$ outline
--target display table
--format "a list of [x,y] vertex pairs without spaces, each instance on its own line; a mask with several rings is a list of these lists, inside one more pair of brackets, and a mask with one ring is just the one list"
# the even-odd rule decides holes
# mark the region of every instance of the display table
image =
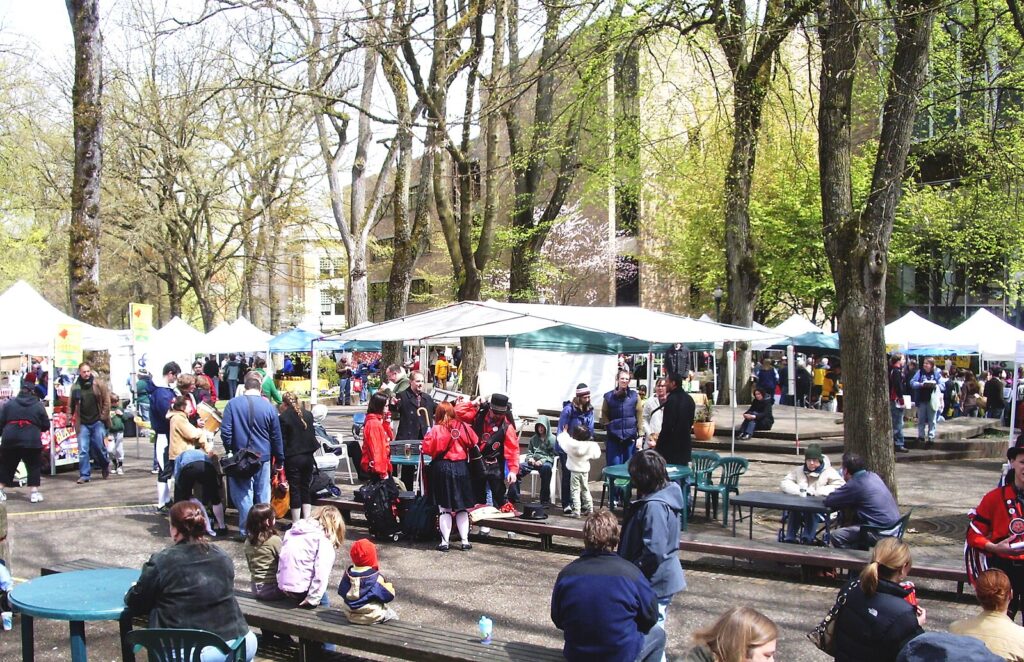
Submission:
[[34,659],[34,618],[70,621],[71,661],[86,662],[87,656],[84,621],[119,621],[120,626],[123,660],[134,660],[134,656],[127,646],[125,635],[132,627],[124,602],[124,596],[134,582],[138,580],[140,571],[136,569],[112,569],[83,570],[43,576],[15,586],[9,596],[13,609],[21,614],[22,626],[22,661],[30,662]]

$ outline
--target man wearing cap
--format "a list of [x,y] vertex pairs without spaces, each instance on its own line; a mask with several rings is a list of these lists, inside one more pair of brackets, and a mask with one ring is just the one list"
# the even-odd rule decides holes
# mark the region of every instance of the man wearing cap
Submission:
[[555,451],[559,458],[561,503],[563,510],[566,514],[573,512],[571,503],[570,486],[571,473],[568,468],[566,452],[560,448],[557,442],[557,435],[564,432],[569,434],[579,425],[585,426],[589,431],[591,440],[594,436],[594,411],[591,401],[591,392],[586,383],[579,383],[575,390],[575,396],[572,400],[563,402],[563,408],[559,417],[556,435]]
[[970,511],[966,541],[968,549],[965,555],[969,581],[973,584],[980,573],[989,568],[1002,569],[1011,581],[1012,593],[1007,614],[1013,619],[1021,609],[1024,592],[1024,447],[1014,446],[1007,451],[1010,468],[1006,483],[988,492],[982,499],[978,506]]
[[461,420],[470,423],[479,440],[479,446],[484,461],[485,474],[483,478],[472,477],[475,498],[479,504],[486,503],[486,495],[488,487],[491,493],[493,506],[499,508],[505,504],[507,487],[516,483],[519,469],[519,446],[518,435],[510,411],[508,395],[499,393],[493,393],[488,403],[481,403],[476,406],[456,406],[456,414]]
[[[781,487],[784,493],[796,496],[813,496],[824,497],[833,492],[844,484],[843,478],[830,464],[819,444],[811,444],[806,447],[803,464],[792,469],[782,480]],[[813,544],[820,516],[812,513],[788,511],[786,515],[786,530],[783,542],[792,543],[799,542],[806,545]]]
[[[852,513],[853,524],[834,529],[831,534],[831,540],[834,547],[867,549],[870,541],[864,540],[860,530],[862,525],[895,528],[901,516],[895,500],[888,488],[877,474],[868,470],[865,461],[857,454],[849,452],[842,456],[842,473],[846,483],[824,498],[824,505],[831,510],[844,510]],[[883,530],[881,536],[892,535]]]

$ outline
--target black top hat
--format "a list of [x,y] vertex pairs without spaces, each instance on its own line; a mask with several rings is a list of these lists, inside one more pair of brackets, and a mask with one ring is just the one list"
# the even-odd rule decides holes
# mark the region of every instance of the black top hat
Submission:
[[523,507],[523,512],[520,518],[526,520],[544,520],[548,518],[548,516],[542,504],[538,503],[534,503],[532,504],[525,504]]
[[1013,461],[1019,453],[1024,452],[1024,434],[1020,434],[1017,439],[1014,446],[1009,448],[1007,451],[1007,458],[1009,461]]
[[497,413],[507,413],[509,406],[509,399],[507,395],[499,393],[492,393],[490,400],[490,408]]

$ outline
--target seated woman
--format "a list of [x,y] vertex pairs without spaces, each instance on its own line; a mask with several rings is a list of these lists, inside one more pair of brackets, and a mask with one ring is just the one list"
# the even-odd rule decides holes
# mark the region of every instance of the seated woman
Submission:
[[741,660],[749,662],[771,662],[774,658],[779,630],[773,621],[759,612],[748,607],[733,607],[724,613],[714,624],[693,634],[694,646],[683,659],[683,662],[728,662]]
[[774,424],[772,412],[774,401],[773,396],[768,394],[762,387],[758,386],[753,389],[754,399],[748,409],[743,415],[744,421],[739,427],[740,434],[738,438],[742,440],[750,439],[756,430],[771,430]]
[[[199,506],[189,500],[175,504],[170,510],[170,535],[175,544],[152,555],[143,567],[138,581],[125,595],[125,604],[132,615],[147,616],[150,628],[187,629],[206,630],[219,636],[231,645],[241,638],[245,638],[246,660],[251,661],[256,655],[257,639],[249,629],[234,595],[234,563],[227,554],[207,542],[204,517]],[[209,646],[202,653],[203,662],[223,661],[226,657]]]
[[909,602],[915,589],[901,585],[911,568],[911,555],[909,546],[894,537],[886,537],[873,548],[872,561],[861,571],[858,584],[849,584],[841,590],[847,593],[847,599],[837,616],[835,632],[835,659],[840,662],[866,660],[877,662],[894,662],[905,645],[913,638],[924,632],[922,627],[926,620],[926,610]]
[[[819,445],[811,444],[805,450],[803,464],[792,469],[781,482],[782,491],[791,495],[827,496],[845,483],[844,479],[830,464],[828,457],[824,456]],[[821,516],[811,513],[788,511],[786,517],[787,524],[783,542],[796,543],[798,532],[800,536],[799,542],[806,545],[813,544],[818,523],[822,521]]]
[[1024,628],[1016,624],[1007,614],[1012,593],[1010,580],[1001,569],[989,569],[979,575],[975,584],[976,597],[982,608],[982,612],[976,616],[954,622],[949,626],[949,631],[954,634],[970,636],[981,640],[992,653],[1012,662],[1024,662]]

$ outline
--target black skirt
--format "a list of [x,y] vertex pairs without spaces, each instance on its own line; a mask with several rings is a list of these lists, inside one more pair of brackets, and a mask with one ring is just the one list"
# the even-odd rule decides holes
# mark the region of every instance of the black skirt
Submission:
[[429,467],[430,474],[429,491],[432,498],[439,507],[452,510],[464,510],[476,505],[469,476],[467,463],[463,461],[454,461],[443,459],[431,463]]

